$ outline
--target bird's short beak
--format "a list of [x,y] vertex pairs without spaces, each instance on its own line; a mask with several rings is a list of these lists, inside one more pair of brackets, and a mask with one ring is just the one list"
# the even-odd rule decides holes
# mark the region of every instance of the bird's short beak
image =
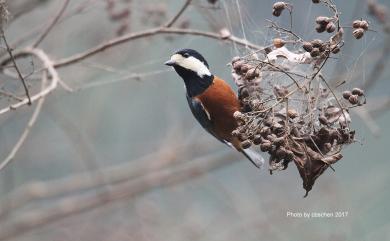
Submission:
[[164,63],[164,64],[168,66],[174,66],[176,62],[173,60],[169,60]]

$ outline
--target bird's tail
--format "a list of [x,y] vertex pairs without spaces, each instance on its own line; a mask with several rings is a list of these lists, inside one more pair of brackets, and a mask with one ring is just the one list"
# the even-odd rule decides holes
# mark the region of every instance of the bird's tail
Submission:
[[258,153],[257,152],[250,149],[242,149],[241,151],[245,156],[248,159],[258,168],[262,168],[265,162],[264,158]]

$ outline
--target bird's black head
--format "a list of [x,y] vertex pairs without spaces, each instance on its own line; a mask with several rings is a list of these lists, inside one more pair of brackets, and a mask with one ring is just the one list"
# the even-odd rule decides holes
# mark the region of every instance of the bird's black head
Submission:
[[170,60],[165,63],[165,64],[174,68],[177,73],[181,76],[185,83],[188,96],[192,97],[200,94],[210,86],[213,80],[213,76],[209,70],[209,66],[207,62],[201,54],[194,50],[190,49],[184,49],[177,52],[171,56]]

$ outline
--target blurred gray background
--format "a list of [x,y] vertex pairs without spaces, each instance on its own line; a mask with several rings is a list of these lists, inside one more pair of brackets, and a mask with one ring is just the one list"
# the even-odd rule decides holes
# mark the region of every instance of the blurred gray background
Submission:
[[[318,180],[307,198],[303,198],[304,192],[301,179],[295,166],[271,176],[266,170],[259,171],[240,156],[208,135],[193,118],[187,106],[182,80],[163,64],[175,50],[188,47],[199,50],[209,62],[212,72],[232,83],[228,63],[234,56],[245,53],[245,49],[206,38],[190,36],[159,36],[133,41],[107,50],[84,61],[59,70],[62,80],[78,91],[69,93],[59,88],[47,98],[40,116],[30,135],[12,163],[0,173],[0,200],[24,185],[37,181],[47,182],[127,163],[135,168],[141,165],[159,165],[159,158],[141,158],[164,148],[176,163],[194,161],[203,156],[226,151],[236,161],[186,181],[147,191],[86,212],[60,219],[16,237],[11,240],[171,240],[376,240],[390,240],[390,211],[388,205],[390,177],[388,173],[390,166],[388,155],[390,136],[390,112],[384,112],[374,117],[380,129],[379,135],[374,135],[360,118],[354,113],[352,125],[361,141],[345,148],[343,152],[344,158],[335,165],[336,173],[328,169]],[[261,45],[269,44],[272,39],[265,19],[275,19],[271,13],[273,1],[243,0],[227,0],[218,2],[214,11],[206,1],[195,0],[178,22],[189,20],[190,28],[209,30],[226,26],[236,35]],[[54,59],[66,57],[96,45],[115,36],[120,24],[111,20],[107,11],[107,0],[88,1],[71,1],[67,14],[85,3],[84,11],[61,20],[40,46]],[[341,55],[341,64],[335,60],[328,65],[326,70],[330,75],[347,74],[345,88],[359,86],[367,78],[374,63],[383,50],[385,38],[381,25],[367,15],[366,1],[345,1],[337,0],[344,24],[351,24],[354,16],[368,18],[375,32],[368,32],[362,40],[346,39],[353,49]],[[34,9],[11,22],[6,31],[9,42],[14,41],[33,29],[42,28],[58,10],[63,1],[36,1]],[[164,1],[116,0],[116,9],[129,8],[131,12],[127,22],[131,32],[152,27],[154,19],[143,16],[148,8],[159,7],[167,10],[165,22],[184,2],[177,0]],[[22,132],[32,112],[31,108],[25,107],[0,116],[0,157],[5,158]],[[314,5],[309,1],[294,0],[294,29],[308,39],[316,37],[314,26],[314,17],[328,12],[326,8]],[[390,91],[390,70],[386,68],[379,81],[367,92],[368,103],[388,98]],[[342,218],[313,218],[309,219],[286,217],[286,211],[299,212],[323,212],[346,211],[349,216]],[[50,199],[43,202],[11,211],[16,218],[32,209],[50,206],[57,199]],[[237,8],[238,4],[242,15],[243,33]],[[288,14],[281,16],[281,21],[288,21]],[[389,1],[381,0],[383,4],[390,6]],[[346,28],[346,35],[351,35],[351,30]],[[130,78],[135,73],[141,78]],[[29,41],[20,46],[28,45]]]

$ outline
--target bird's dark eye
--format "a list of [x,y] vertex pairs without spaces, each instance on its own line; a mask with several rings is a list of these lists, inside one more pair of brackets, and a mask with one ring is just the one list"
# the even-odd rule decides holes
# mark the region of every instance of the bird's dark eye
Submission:
[[189,53],[184,53],[182,56],[186,58],[188,58],[190,56]]

